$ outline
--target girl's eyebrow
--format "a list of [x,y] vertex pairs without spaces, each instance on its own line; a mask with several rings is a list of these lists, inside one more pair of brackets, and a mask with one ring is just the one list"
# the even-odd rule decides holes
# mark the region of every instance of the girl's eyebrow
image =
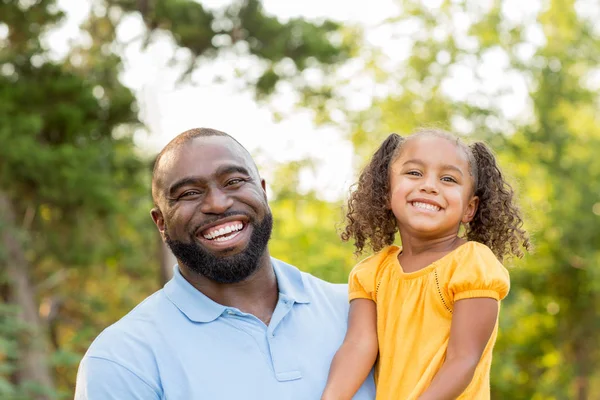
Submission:
[[458,173],[462,176],[464,175],[461,169],[454,165],[449,164],[445,164],[443,165],[442,166],[442,170],[450,170],[454,171]]
[[425,166],[425,162],[419,159],[409,159],[403,163],[403,165],[410,164],[417,164],[423,166]]
[[[462,176],[464,176],[462,170],[458,167],[454,165],[450,164],[443,164],[441,167],[442,170],[450,170],[455,171],[461,175]],[[404,165],[409,164],[416,164],[421,166],[425,166],[426,164],[423,160],[417,159],[411,159],[404,162]]]

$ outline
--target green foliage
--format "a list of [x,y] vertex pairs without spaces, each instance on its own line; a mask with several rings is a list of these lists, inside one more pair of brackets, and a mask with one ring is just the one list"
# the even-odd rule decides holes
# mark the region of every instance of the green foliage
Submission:
[[[235,0],[228,6],[216,11],[208,10],[198,2],[186,0],[147,0],[143,1],[131,0],[113,0],[106,3],[126,11],[140,10],[148,30],[148,41],[156,30],[165,30],[170,32],[177,45],[188,50],[191,54],[187,76],[202,59],[216,58],[222,51],[234,52],[241,55],[250,55],[261,61],[265,67],[261,75],[253,78],[244,71],[239,71],[255,91],[258,98],[263,99],[274,92],[278,82],[282,81],[293,82],[298,90],[306,90],[309,97],[312,93],[310,85],[298,78],[301,72],[308,68],[323,68],[340,63],[349,57],[351,48],[348,42],[332,40],[340,33],[341,25],[330,21],[311,22],[298,18],[283,22],[273,16],[267,14],[259,0]],[[280,68],[284,62],[292,62],[293,68]]]
[[302,195],[297,192],[298,177],[302,170],[312,166],[307,162],[293,162],[279,168],[273,180],[274,184],[274,195],[270,202],[271,207],[274,218],[274,229],[269,247],[272,256],[294,265],[327,281],[339,283],[345,283],[350,269],[357,261],[353,255],[353,248],[350,243],[342,244],[336,229],[342,220],[342,204],[332,203],[319,199],[318,194],[313,191]]

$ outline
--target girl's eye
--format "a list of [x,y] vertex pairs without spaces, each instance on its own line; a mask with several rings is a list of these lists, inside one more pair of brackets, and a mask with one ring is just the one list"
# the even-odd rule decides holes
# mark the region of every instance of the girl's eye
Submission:
[[457,181],[453,178],[449,176],[445,176],[447,177],[442,177],[441,180],[445,182],[457,183]]
[[418,171],[412,170],[414,171],[408,171],[407,173],[408,175],[417,176],[421,176],[421,173]]

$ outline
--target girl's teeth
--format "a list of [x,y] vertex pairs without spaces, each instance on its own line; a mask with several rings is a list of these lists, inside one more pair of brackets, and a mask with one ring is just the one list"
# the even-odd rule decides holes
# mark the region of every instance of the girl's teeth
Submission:
[[434,205],[426,203],[418,202],[413,202],[413,206],[424,209],[435,211],[439,211],[440,208]]

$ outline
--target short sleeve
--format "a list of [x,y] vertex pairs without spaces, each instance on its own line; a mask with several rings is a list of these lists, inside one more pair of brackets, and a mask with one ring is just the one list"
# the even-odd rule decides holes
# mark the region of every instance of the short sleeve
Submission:
[[101,400],[134,399],[144,400],[159,399],[161,397],[153,387],[132,371],[121,365],[113,361],[102,358],[85,356],[82,361],[78,370],[75,394],[75,400]]
[[460,257],[457,258],[455,268],[448,284],[448,292],[452,301],[455,302],[462,299],[473,298],[492,298],[499,301],[506,297],[510,288],[510,280],[508,271],[499,261],[490,249],[482,243],[470,242],[463,245],[465,248],[461,250]]
[[371,275],[368,270],[355,268],[351,272],[349,278],[349,283],[348,287],[349,293],[349,300],[359,299],[357,298],[373,299],[374,295],[374,284],[372,284],[372,279]]
[[348,287],[349,291],[349,299],[350,301],[355,299],[362,298],[376,301],[376,292],[378,272],[385,261],[392,248],[387,248],[365,259],[355,266],[351,272],[349,278],[349,283]]

